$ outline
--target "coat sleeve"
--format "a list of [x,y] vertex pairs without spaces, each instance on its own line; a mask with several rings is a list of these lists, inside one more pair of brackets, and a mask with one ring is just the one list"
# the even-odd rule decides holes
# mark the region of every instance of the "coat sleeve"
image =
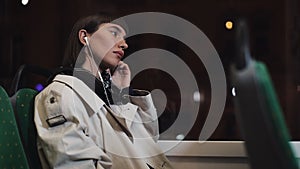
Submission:
[[37,130],[39,147],[38,147],[40,156],[45,163],[43,164],[43,168],[72,169],[76,168],[80,169],[84,168],[89,169],[102,169],[110,168],[112,164],[110,157],[102,150],[100,145],[96,145],[95,141],[88,135],[88,113],[80,99],[70,88],[64,86],[63,90],[58,90],[59,86],[51,86],[46,89],[37,96],[35,100],[35,122]]
[[142,90],[138,90],[134,89],[135,96],[129,96],[130,98],[131,103],[136,105],[139,107],[138,110],[137,110],[143,122],[145,127],[149,133],[153,136],[154,140],[157,141],[159,136],[159,132],[158,121],[157,112],[152,99],[151,94],[147,91]]

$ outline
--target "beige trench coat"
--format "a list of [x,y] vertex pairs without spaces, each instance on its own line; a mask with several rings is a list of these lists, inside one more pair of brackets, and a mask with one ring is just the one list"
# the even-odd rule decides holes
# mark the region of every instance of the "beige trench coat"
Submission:
[[131,103],[123,105],[112,105],[110,109],[104,103],[93,91],[80,80],[71,76],[61,75],[57,75],[52,83],[35,97],[35,116],[34,118],[38,135],[38,149],[43,168],[70,169],[100,169],[104,168],[117,169],[147,169],[151,168],[160,169],[162,168],[167,169],[172,168],[169,162],[156,142],[158,137],[158,130],[157,115],[150,94],[143,96],[130,96]]

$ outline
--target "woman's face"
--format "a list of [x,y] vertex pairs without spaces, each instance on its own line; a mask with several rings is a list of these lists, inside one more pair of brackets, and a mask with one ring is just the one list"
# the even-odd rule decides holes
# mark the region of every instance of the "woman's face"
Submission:
[[100,62],[100,69],[104,70],[105,69],[109,68],[114,69],[112,68],[116,67],[123,57],[124,53],[124,48],[125,50],[128,46],[125,41],[124,37],[126,34],[124,29],[120,26],[116,24],[110,23],[106,23],[101,25],[100,25],[99,29],[90,36],[89,40],[90,46],[94,56],[95,61],[99,64]]

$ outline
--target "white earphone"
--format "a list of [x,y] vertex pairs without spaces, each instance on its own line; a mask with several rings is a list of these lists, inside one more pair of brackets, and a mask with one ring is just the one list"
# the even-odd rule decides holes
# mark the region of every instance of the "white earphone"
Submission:
[[[94,60],[94,58],[93,53],[89,44],[88,37],[86,36],[85,35],[84,39],[86,43],[86,45],[88,49],[92,59]],[[98,70],[97,72],[101,82],[104,83],[103,79],[100,72]],[[107,97],[107,95],[105,89],[104,89],[106,97]],[[93,70],[92,64],[91,67]],[[91,62],[90,63],[91,65]],[[104,84],[103,85],[104,87]]]
[[[94,58],[93,53],[91,49],[89,43],[87,35],[86,37],[85,35],[84,39],[86,43],[86,47],[88,48],[88,52],[90,53],[91,59],[94,61]],[[92,62],[90,59],[90,58],[88,58],[90,61],[90,66],[92,70],[93,73],[93,69]]]
[[88,37],[86,36],[85,35],[84,39],[86,43],[87,46],[89,46]]
[[[104,81],[101,74],[99,70],[97,72],[103,87],[104,93],[108,103],[109,108],[110,106],[110,104],[106,90],[104,86]],[[89,43],[87,35],[86,37],[85,35],[84,39],[86,43],[86,45],[88,49],[92,59],[94,60],[94,57],[91,49]],[[91,62],[90,61],[91,67],[93,69]]]
[[94,59],[94,58],[91,48],[89,44],[88,37],[86,36],[85,35],[84,39],[86,43],[86,45],[89,51],[92,58]]

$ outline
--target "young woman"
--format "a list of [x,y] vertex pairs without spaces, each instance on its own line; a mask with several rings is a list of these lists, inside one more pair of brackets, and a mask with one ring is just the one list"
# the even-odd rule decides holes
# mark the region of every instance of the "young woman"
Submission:
[[130,70],[127,64],[120,60],[124,55],[124,51],[128,46],[124,39],[126,32],[122,26],[111,22],[112,21],[109,17],[101,15],[94,15],[83,18],[76,22],[70,35],[70,40],[65,54],[64,65],[72,67],[72,73],[63,71],[54,78],[52,82],[42,92],[38,94],[35,100],[35,120],[38,136],[38,148],[43,168],[61,168],[65,169],[72,168],[84,169],[95,168],[127,169],[172,168],[169,162],[159,147],[156,143],[158,136],[158,124],[156,110],[154,106],[149,92],[140,90],[129,90],[130,80]]

